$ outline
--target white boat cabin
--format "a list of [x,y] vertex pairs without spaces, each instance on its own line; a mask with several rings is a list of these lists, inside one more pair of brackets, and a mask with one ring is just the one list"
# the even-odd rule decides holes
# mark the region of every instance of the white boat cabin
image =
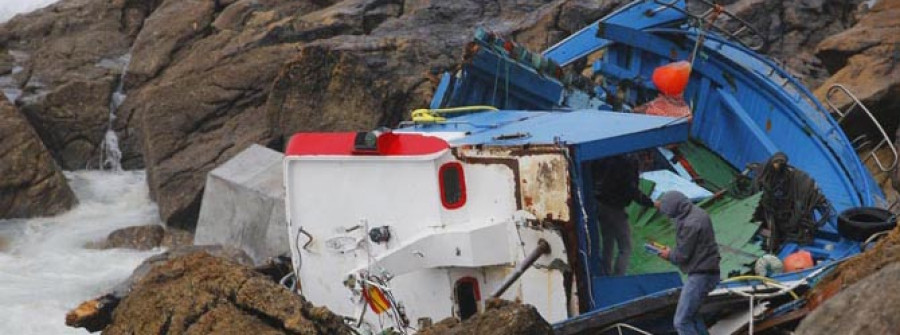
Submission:
[[[626,148],[646,148],[686,138],[686,122],[667,118],[593,111],[567,113],[493,112],[493,117],[518,117],[525,126],[529,123],[540,126],[550,120],[572,122],[611,122],[621,119],[646,124],[634,129],[620,124],[602,131],[584,129],[594,135],[577,139],[560,137],[559,131],[525,133],[494,129],[499,134],[478,133],[488,140],[483,143],[471,132],[410,128],[395,132],[329,133],[301,133],[294,136],[287,147],[285,160],[286,206],[293,260],[302,294],[315,305],[324,305],[339,315],[360,319],[372,329],[413,327],[453,316],[465,319],[483,310],[486,299],[500,287],[522,261],[545,241],[549,248],[499,297],[531,304],[552,324],[578,314],[578,284],[571,266],[579,261],[576,227],[582,221],[581,193],[573,190],[573,149],[586,154],[602,140],[622,141],[650,130],[650,140],[633,141]],[[661,131],[671,132],[671,136],[659,136]],[[596,152],[600,155],[610,155],[616,152]],[[576,137],[582,132],[565,132]]]

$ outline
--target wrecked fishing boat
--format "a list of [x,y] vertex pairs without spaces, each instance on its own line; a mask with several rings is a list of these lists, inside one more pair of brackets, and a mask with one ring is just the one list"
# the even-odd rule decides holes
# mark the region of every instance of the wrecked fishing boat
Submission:
[[[802,85],[778,65],[757,53],[765,42],[749,24],[706,1],[636,0],[539,54],[481,29],[464,51],[462,66],[454,73],[445,73],[429,108],[412,112],[412,119],[395,128],[356,133],[296,133],[287,145],[284,163],[286,208],[297,290],[311,301],[350,319],[354,326],[374,333],[389,328],[405,334],[452,315],[465,320],[484,308],[484,301],[492,296],[532,304],[558,333],[596,333],[617,328],[629,331],[671,333],[671,316],[683,281],[673,266],[644,251],[644,242],[657,241],[672,245],[675,229],[654,208],[628,207],[634,250],[626,276],[611,276],[601,271],[601,234],[597,224],[591,164],[606,157],[636,153],[642,160],[641,186],[649,195],[675,189],[685,192],[711,215],[722,256],[722,283],[711,295],[704,312],[714,333],[753,332],[755,318],[787,322],[802,305],[799,295],[837,262],[857,254],[868,239],[884,227],[838,215],[887,207],[885,197],[838,122],[851,114],[872,120],[882,136],[867,156],[886,172],[897,166],[897,152],[874,118],[859,102],[852,111],[828,110]],[[740,184],[753,177],[745,168],[779,152],[789,155],[792,166],[810,175],[829,204],[828,209],[811,214],[817,223],[804,237],[773,239],[772,223],[755,222],[760,193],[747,192]],[[664,107],[664,116],[634,111],[653,104],[664,89],[653,78],[656,69],[678,61],[690,61],[682,105]],[[801,252],[812,259],[806,267],[767,272],[767,278],[753,269]],[[893,156],[886,162],[873,153],[886,146]],[[591,60],[591,79],[578,70]],[[850,94],[839,85],[831,93]],[[687,114],[665,113],[667,107]]]

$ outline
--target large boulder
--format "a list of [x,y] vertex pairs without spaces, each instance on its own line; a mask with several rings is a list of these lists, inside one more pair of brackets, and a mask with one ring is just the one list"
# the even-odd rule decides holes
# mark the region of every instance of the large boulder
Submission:
[[215,257],[205,252],[194,252],[172,258],[154,266],[134,284],[130,293],[115,307],[110,324],[103,329],[103,334],[210,334],[350,334],[349,330],[343,323],[343,319],[323,308],[315,307],[299,296],[252,269],[222,258]]
[[254,144],[208,174],[195,236],[195,243],[200,245],[211,244],[226,245],[244,249],[257,265],[269,259],[289,252],[288,231],[285,213],[285,193],[283,181],[283,155],[276,151]]
[[900,300],[893,294],[884,294],[888,292],[900,292],[900,263],[892,263],[840,292],[814,311],[802,321],[795,333],[799,335],[811,334],[884,334],[895,333],[900,327]]
[[0,98],[0,219],[33,217],[58,214],[74,206],[78,201],[68,185],[66,179],[31,126],[15,107],[4,98]]
[[110,292],[99,297],[84,302],[66,314],[66,325],[77,328],[84,328],[91,332],[101,331],[112,322],[112,314],[120,303],[150,271],[156,267],[190,254],[201,253],[226,260],[239,266],[247,266],[251,264],[249,257],[241,249],[212,245],[206,246],[187,246],[177,247],[158,255],[153,256],[143,261],[132,273],[128,278],[114,287]]
[[[166,1],[150,17],[137,39],[132,62],[134,67],[133,80],[127,79],[129,95],[121,109],[122,117],[117,120],[117,129],[123,129],[122,145],[127,151],[141,151],[147,168],[151,195],[159,205],[161,217],[170,225],[189,230],[195,229],[206,174],[252,144],[256,143],[267,144],[271,138],[263,111],[260,107],[266,100],[271,84],[283,62],[297,52],[298,44],[293,38],[302,28],[295,21],[296,17],[318,7],[313,1],[272,1],[247,3],[240,1],[223,6],[214,6],[208,1],[173,1]],[[230,18],[219,17],[227,14]]]
[[102,249],[119,248],[123,248],[141,250],[148,250],[159,247],[172,248],[191,245],[193,242],[193,236],[188,232],[172,228],[167,228],[158,224],[147,224],[149,225],[134,226],[118,229],[112,232],[107,236],[106,240],[99,243],[95,246]]
[[109,113],[110,94],[115,80],[112,75],[92,80],[82,80],[74,79],[51,89],[39,98],[27,97],[21,111],[28,117],[56,160],[64,169],[71,170],[99,167],[101,146],[109,121]]

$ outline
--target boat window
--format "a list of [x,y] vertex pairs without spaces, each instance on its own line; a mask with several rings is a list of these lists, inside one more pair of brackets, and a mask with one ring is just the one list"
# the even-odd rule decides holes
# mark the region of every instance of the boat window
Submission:
[[474,277],[464,277],[457,280],[455,287],[455,295],[457,306],[458,316],[461,320],[465,320],[476,314],[478,310],[478,306],[477,304],[480,299],[480,293],[477,281]]
[[466,199],[466,194],[465,179],[462,166],[459,162],[449,162],[442,165],[439,171],[439,176],[441,199],[444,207],[448,209],[454,209],[464,206]]

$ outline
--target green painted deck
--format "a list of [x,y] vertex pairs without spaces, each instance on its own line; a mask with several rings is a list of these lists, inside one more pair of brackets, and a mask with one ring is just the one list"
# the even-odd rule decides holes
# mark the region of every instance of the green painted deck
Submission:
[[[721,266],[723,277],[735,270],[743,273],[751,269],[752,263],[764,253],[759,244],[749,242],[760,225],[750,222],[760,197],[760,193],[744,199],[736,199],[726,195],[710,198],[698,203],[700,207],[705,209],[711,217],[722,257]],[[675,237],[674,225],[663,215],[655,209],[632,204],[626,210],[629,216],[632,229],[633,251],[628,274],[639,274],[678,271],[675,266],[646,251],[643,245],[651,240],[674,247]],[[714,192],[726,188],[737,172],[720,158],[700,145],[691,143],[680,145],[680,151],[691,164],[696,172],[704,178],[703,186]],[[641,189],[649,195],[655,186],[651,181],[641,180]]]
[[678,145],[678,150],[692,166],[697,174],[703,179],[698,181],[699,185],[709,190],[714,193],[727,187],[732,181],[735,175],[740,172],[736,170],[728,163],[722,159],[716,154],[699,143],[692,140]]

